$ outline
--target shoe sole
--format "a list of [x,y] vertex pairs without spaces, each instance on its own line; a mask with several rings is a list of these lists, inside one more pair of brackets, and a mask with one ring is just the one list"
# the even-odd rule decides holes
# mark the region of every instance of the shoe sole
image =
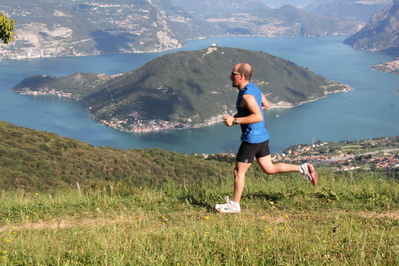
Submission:
[[240,211],[232,212],[224,212],[220,210],[215,208],[216,211],[220,213],[240,213]]
[[318,181],[318,174],[316,170],[314,169],[313,165],[309,164],[308,165],[308,169],[309,173],[312,178],[312,180],[311,180],[314,186],[316,186],[316,185]]

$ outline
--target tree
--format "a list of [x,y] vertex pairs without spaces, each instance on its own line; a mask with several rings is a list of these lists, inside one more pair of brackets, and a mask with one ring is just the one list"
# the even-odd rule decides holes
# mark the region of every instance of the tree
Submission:
[[18,21],[9,18],[4,15],[0,12],[0,40],[2,40],[4,44],[8,44],[8,43],[13,41],[16,40],[17,37],[14,31],[14,27],[17,22]]

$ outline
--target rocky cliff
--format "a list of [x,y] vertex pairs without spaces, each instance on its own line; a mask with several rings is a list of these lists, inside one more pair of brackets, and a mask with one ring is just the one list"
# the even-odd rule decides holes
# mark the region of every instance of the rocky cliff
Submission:
[[399,0],[393,0],[392,3],[380,12],[375,14],[364,28],[344,41],[344,43],[352,46],[353,48],[366,50],[376,52],[381,52],[395,57],[399,55]]

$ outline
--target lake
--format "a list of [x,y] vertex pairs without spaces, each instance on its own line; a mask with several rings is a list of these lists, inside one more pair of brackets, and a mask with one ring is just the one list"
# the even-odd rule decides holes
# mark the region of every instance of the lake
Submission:
[[[230,150],[234,151],[238,148],[240,135],[239,127],[226,127],[221,123],[198,129],[145,133],[127,133],[108,128],[90,120],[83,103],[68,99],[56,97],[18,95],[10,90],[23,79],[32,75],[43,74],[57,76],[64,76],[78,72],[104,73],[110,75],[130,71],[161,55],[182,50],[194,50],[206,48],[215,42],[218,46],[241,48],[266,52],[283,58],[305,67],[311,67],[314,72],[322,75],[329,79],[348,84],[354,91],[330,95],[325,98],[290,109],[270,109],[265,112],[267,127],[271,136],[270,147],[273,153],[281,152],[291,145],[302,143],[310,143],[317,140],[337,142],[341,140],[358,140],[378,137],[399,135],[399,95],[392,94],[391,90],[397,91],[399,76],[377,71],[370,68],[374,64],[391,60],[390,56],[353,49],[342,43],[346,36],[332,36],[312,38],[221,37],[201,40],[190,41],[188,46],[182,49],[160,53],[107,55],[66,58],[51,58],[12,60],[4,60],[0,62],[0,120],[4,120],[16,125],[50,132],[84,141],[96,146],[109,146],[126,149],[135,148],[158,148],[185,153],[222,153]],[[226,69],[226,76],[221,78],[228,78],[232,69]]]

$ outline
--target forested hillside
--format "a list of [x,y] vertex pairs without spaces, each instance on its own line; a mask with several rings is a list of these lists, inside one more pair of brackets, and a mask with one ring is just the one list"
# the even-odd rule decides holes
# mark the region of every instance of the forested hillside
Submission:
[[16,126],[0,120],[0,188],[5,190],[23,188],[28,191],[45,191],[72,188],[76,188],[78,182],[82,188],[110,182],[114,185],[139,187],[149,185],[155,187],[170,181],[182,185],[186,182],[193,184],[198,184],[205,180],[218,180],[231,175],[231,166],[223,162],[209,161],[197,156],[181,154],[157,149],[134,149],[126,150],[107,147],[95,147],[89,144],[74,139],[61,137],[55,134]]

